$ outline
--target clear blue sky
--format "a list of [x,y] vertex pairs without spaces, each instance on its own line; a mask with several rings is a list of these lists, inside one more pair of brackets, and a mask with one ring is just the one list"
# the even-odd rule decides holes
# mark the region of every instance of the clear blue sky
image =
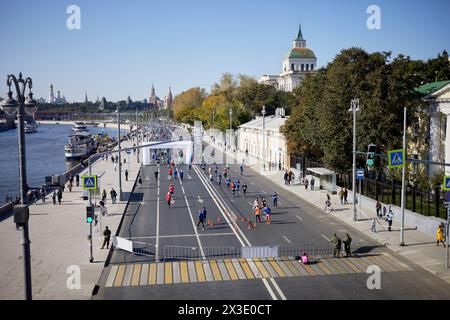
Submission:
[[[282,57],[290,49],[300,22],[309,48],[313,49],[318,59],[318,66],[325,66],[342,49],[355,46],[371,51],[391,51],[408,55],[415,59],[426,59],[434,57],[445,49],[450,51],[450,37],[449,0],[318,0],[314,1],[298,0],[119,0],[0,0],[0,96],[5,96],[6,89],[4,79],[7,73],[22,73],[33,78],[35,85],[35,97],[48,97],[48,88],[51,83],[71,101],[83,101],[85,89],[91,101],[95,100],[97,93],[113,101],[124,99],[129,95],[136,101],[149,96],[151,85],[155,84],[157,93],[162,99],[171,85],[175,94],[194,86],[203,86],[209,90],[211,84],[217,81],[223,72],[240,73],[257,77],[265,73],[280,73]],[[371,3],[381,7],[382,30],[370,30],[366,28],[367,8]],[[71,3],[81,7],[81,30],[67,30],[66,25],[67,16],[66,9]]]

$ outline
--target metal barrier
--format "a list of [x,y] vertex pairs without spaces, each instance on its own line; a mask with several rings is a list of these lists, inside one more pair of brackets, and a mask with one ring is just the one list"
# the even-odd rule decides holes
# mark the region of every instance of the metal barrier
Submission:
[[242,247],[241,257],[245,259],[258,258],[278,258],[279,256],[279,246],[266,246],[262,247]]
[[177,246],[164,246],[164,260],[182,260],[217,259],[221,260],[226,259],[232,259],[241,257],[241,248],[237,247],[206,247],[198,248],[200,247]]

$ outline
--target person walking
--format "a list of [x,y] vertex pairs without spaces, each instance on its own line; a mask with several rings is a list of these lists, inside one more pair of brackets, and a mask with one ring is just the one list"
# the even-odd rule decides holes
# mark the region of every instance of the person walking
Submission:
[[240,174],[243,175],[243,170],[244,168],[242,162],[240,165]]
[[346,257],[350,257],[351,255],[351,245],[352,239],[349,235],[348,232],[346,235],[346,239],[343,241],[344,245],[344,246]]
[[103,189],[102,196],[102,201],[105,202],[107,197],[107,194],[105,189]]
[[268,206],[264,206],[263,209],[265,216],[266,224],[270,224],[271,220],[271,210]]
[[80,178],[79,174],[77,174],[75,179],[76,181],[76,186],[79,187]]
[[109,245],[110,241],[111,231],[109,230],[108,226],[106,226],[104,232],[103,230],[104,241],[102,246],[101,249],[104,249],[105,244],[107,247],[107,249],[109,249]]
[[442,242],[444,248],[446,248],[445,239],[445,228],[443,223],[441,223],[438,227],[436,233],[437,247]]
[[375,208],[376,209],[376,213],[378,218],[382,218],[381,213],[381,207],[382,207],[380,202],[377,200]]
[[57,194],[58,204],[61,205],[62,195],[62,193],[61,189],[58,189]]
[[304,181],[305,191],[309,191],[308,190],[309,181],[306,177]]
[[372,218],[371,229],[372,232],[374,233],[378,232],[376,230],[376,218]]
[[348,191],[346,187],[344,190],[344,204],[348,204]]
[[158,179],[158,176],[159,174],[157,170],[155,170],[154,173],[155,181],[159,180]]
[[209,173],[209,179],[212,183],[213,179],[213,174],[211,173]]
[[341,204],[344,204],[344,191],[342,187],[339,192],[339,195]]
[[287,180],[288,182],[288,174],[287,169],[284,174],[284,181],[286,186],[288,184]]
[[53,205],[56,205],[56,199],[57,197],[55,189],[52,194],[52,197]]
[[389,233],[391,230],[393,219],[393,215],[391,207],[389,209],[389,213],[387,215],[388,229]]
[[125,180],[128,181],[128,171],[126,168],[125,173]]
[[278,206],[278,195],[275,191],[272,196],[272,198],[273,206],[276,207]]
[[172,195],[171,196],[170,190],[166,195],[165,200],[166,198],[167,203],[169,208],[171,208]]
[[335,245],[333,257],[338,258],[339,258],[342,244],[342,241],[335,233],[330,241]]
[[198,213],[198,220],[199,218],[197,225],[197,229],[201,223],[202,225],[202,230],[205,230],[205,226],[204,222],[206,217],[206,210],[203,206],[203,209],[200,209]]
[[46,199],[46,190],[47,189],[43,188],[40,190],[42,202],[45,203]]
[[182,169],[181,169],[179,173],[180,179],[180,181],[184,181],[183,180],[184,173]]
[[114,189],[113,187],[111,191],[110,190],[111,201],[112,199],[112,204],[116,204],[116,201],[117,193]]
[[255,222],[259,222],[258,221],[261,223],[261,209],[258,204],[253,210],[255,215]]
[[247,188],[247,184],[243,183],[242,187],[244,198],[246,196]]
[[315,189],[314,190],[315,186],[314,187],[315,183],[315,180],[313,176],[311,179],[310,185],[311,183],[311,191],[314,191]]
[[72,190],[73,184],[71,180],[69,180],[68,187],[70,193]]

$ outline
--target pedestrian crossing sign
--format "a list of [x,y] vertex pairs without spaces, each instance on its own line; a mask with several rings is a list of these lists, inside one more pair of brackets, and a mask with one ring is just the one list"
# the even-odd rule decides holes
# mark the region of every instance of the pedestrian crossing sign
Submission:
[[95,175],[91,176],[83,176],[82,179],[82,189],[85,190],[93,190],[97,189],[97,176]]
[[401,168],[405,166],[406,158],[405,154],[404,149],[396,149],[398,150],[394,150],[388,151],[388,165],[389,169],[396,168]]
[[443,190],[446,191],[450,191],[450,176],[444,176],[444,181]]

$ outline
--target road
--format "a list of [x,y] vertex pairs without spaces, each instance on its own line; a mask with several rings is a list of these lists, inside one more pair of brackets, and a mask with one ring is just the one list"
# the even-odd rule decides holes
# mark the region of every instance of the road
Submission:
[[[93,299],[191,299],[216,300],[239,299],[263,300],[306,299],[450,299],[450,288],[445,282],[344,224],[329,214],[283,190],[277,190],[275,182],[247,168],[241,176],[238,164],[230,167],[231,177],[249,185],[246,197],[240,193],[233,196],[222,180],[222,186],[208,180],[208,168],[204,171],[195,164],[189,176],[187,165],[178,165],[185,173],[183,182],[167,180],[168,166],[154,164],[142,168],[143,184],[136,188],[124,217],[119,236],[133,240],[146,255],[138,255],[115,249],[112,253],[109,265],[105,268],[99,281],[100,288]],[[343,239],[348,232],[353,239],[355,257],[336,259],[322,254],[318,263],[306,267],[291,258],[308,244],[315,243],[325,247],[335,232]],[[225,247],[272,246],[278,245],[289,250],[284,261],[249,259],[231,259],[229,250],[224,258],[218,255],[225,253]],[[248,228],[249,223],[241,218],[254,220],[251,214],[251,203],[257,197],[265,197],[270,207],[272,191],[278,191],[280,205],[272,208],[272,224],[257,223],[255,228]],[[365,273],[371,264],[381,267],[380,289],[369,290],[366,283],[371,274]],[[202,207],[206,208],[213,225],[197,229],[197,213]],[[170,209],[164,199],[171,183],[175,185],[174,202]],[[180,254],[196,254],[199,258],[186,261],[172,258]],[[218,165],[220,173],[225,166]],[[159,172],[157,180],[154,174],[155,170]],[[233,213],[237,219],[233,222]]]

